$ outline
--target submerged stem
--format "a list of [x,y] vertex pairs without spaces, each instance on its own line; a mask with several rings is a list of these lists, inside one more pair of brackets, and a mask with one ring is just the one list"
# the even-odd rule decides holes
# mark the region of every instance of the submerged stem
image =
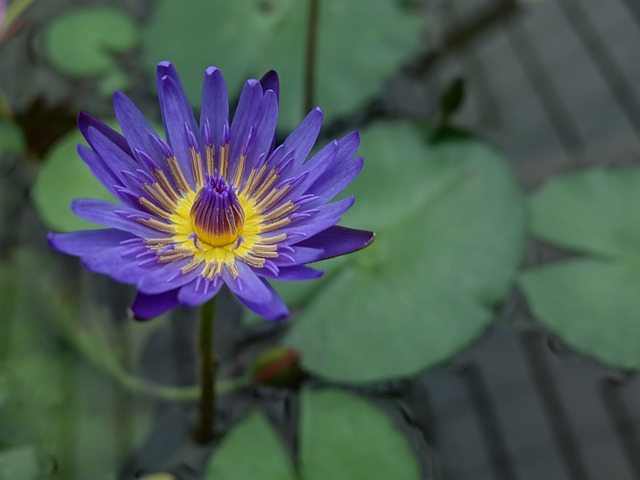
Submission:
[[315,107],[315,101],[314,97],[315,89],[315,72],[316,62],[317,40],[317,32],[319,16],[319,6],[320,0],[310,0],[307,33],[307,40],[305,62],[305,91],[304,110],[303,115],[305,115]]
[[212,441],[215,429],[215,413],[216,409],[215,386],[217,367],[215,363],[214,346],[215,304],[215,297],[202,306],[200,312],[199,335],[200,379],[201,396],[200,397],[200,413],[199,424],[195,433],[196,440],[200,443],[205,444]]

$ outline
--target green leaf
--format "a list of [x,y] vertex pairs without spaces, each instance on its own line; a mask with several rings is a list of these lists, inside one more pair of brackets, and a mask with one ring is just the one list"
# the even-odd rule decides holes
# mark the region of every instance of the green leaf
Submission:
[[590,355],[607,364],[624,369],[636,369],[640,367],[640,323],[637,316],[640,311],[640,270],[602,260],[581,259],[562,262],[528,271],[523,274],[520,283],[527,297],[535,318],[560,336],[562,340],[577,351]]
[[18,447],[7,450],[0,450],[0,479],[5,480],[35,480],[38,476],[39,470],[36,452],[34,448],[30,446]]
[[[275,69],[279,72],[283,91],[280,110],[280,126],[291,130],[303,117],[303,84],[308,2],[288,0],[243,0],[231,2],[202,2],[198,0],[161,0],[143,32],[144,58],[147,68],[154,68],[159,60],[171,59],[178,69],[189,97],[195,106],[199,104],[204,69],[212,63],[222,70],[231,94],[238,92],[243,81],[249,76],[261,77],[268,70]],[[316,82],[317,88],[316,103],[323,108],[327,119],[346,114],[383,90],[383,82],[420,49],[423,23],[419,15],[407,9],[401,9],[391,0],[372,2],[365,0],[325,0],[321,3],[319,21]]]
[[[368,0],[322,0],[319,9],[317,43],[315,104],[322,107],[327,121],[352,112],[377,94],[383,92],[383,82],[420,50],[424,24],[420,16],[414,11],[399,8],[396,1],[386,0],[372,2]],[[282,83],[282,95],[280,113],[280,125],[291,130],[303,117],[304,70],[308,25],[309,1],[297,1],[278,24],[270,42],[266,43],[257,63],[258,68],[253,70],[255,76],[269,69],[277,69]]]
[[160,60],[171,60],[178,70],[187,94],[194,105],[199,105],[204,71],[211,64],[221,69],[231,93],[238,92],[251,67],[257,61],[261,47],[267,40],[282,11],[286,9],[293,0],[268,0],[261,2],[254,0],[237,0],[226,2],[204,2],[200,0],[159,0],[150,19],[142,31],[143,57],[147,69],[153,69]]
[[49,153],[39,173],[32,193],[38,212],[48,227],[58,231],[70,231],[86,229],[101,228],[100,226],[77,217],[70,208],[72,201],[79,198],[94,198],[115,201],[113,197],[100,183],[93,175],[88,167],[81,159],[76,151],[78,143],[86,143],[79,132],[74,131],[62,139]]
[[0,121],[0,157],[6,154],[11,153],[17,154],[22,152],[25,147],[25,143],[23,134],[19,127],[10,123]]
[[148,431],[153,405],[147,399],[133,395],[118,385],[83,359],[69,344],[61,325],[69,319],[60,317],[70,315],[79,331],[85,329],[84,321],[96,313],[90,303],[83,308],[60,308],[67,302],[77,302],[83,291],[74,291],[72,295],[65,297],[60,272],[54,274],[54,266],[47,258],[29,250],[20,250],[13,260],[11,269],[3,270],[3,274],[12,275],[16,295],[14,306],[0,323],[1,342],[0,347],[0,380],[10,395],[0,414],[0,443],[34,443],[44,456],[54,459],[59,477],[67,479],[114,478],[117,468],[139,444]]
[[418,464],[407,440],[396,429],[388,416],[369,403],[355,396],[336,390],[324,390],[320,391],[306,390],[302,394],[301,413],[301,422],[300,459],[302,479],[309,480],[346,479],[388,480],[392,479],[417,480],[421,478]]
[[[419,467],[407,440],[396,429],[389,418],[377,408],[358,397],[338,391],[328,390],[319,391],[305,390],[302,395],[300,433],[300,448],[301,478],[305,480],[342,479],[346,478],[376,480],[400,479],[409,480],[420,478]],[[236,426],[229,434],[209,462],[206,469],[205,480],[243,480],[247,479],[266,480],[283,480],[300,478],[295,474],[292,463],[279,438],[261,413],[254,412]]]
[[427,143],[421,133],[410,123],[376,125],[362,132],[363,153],[366,159],[365,169],[348,194],[356,192],[357,203],[345,218],[345,225],[375,229],[379,235],[372,246],[349,257],[330,281],[325,282],[292,325],[284,342],[302,352],[303,367],[315,374],[336,381],[362,383],[412,375],[423,369],[446,360],[477,337],[493,318],[492,309],[506,293],[522,257],[524,238],[524,212],[521,192],[512,173],[500,156],[475,140],[461,139]]
[[559,246],[585,253],[620,258],[640,256],[640,223],[638,219],[640,212],[634,207],[640,205],[640,167],[622,167],[610,170],[599,168],[590,169],[556,178],[543,185],[530,199],[531,221],[532,233],[538,238]]
[[64,73],[77,76],[90,76],[104,73],[117,67],[114,57],[114,53],[129,51],[138,43],[138,28],[134,20],[121,10],[108,7],[96,7],[91,8],[71,10],[55,18],[45,31],[45,52],[50,61]]
[[228,434],[207,465],[204,480],[245,480],[249,479],[264,480],[296,480],[292,464],[282,443],[261,413],[254,412],[241,422]]
[[520,282],[536,319],[558,334],[562,340],[575,349],[615,367],[629,369],[640,367],[640,346],[637,341],[640,331],[637,314],[640,309],[640,227],[638,220],[640,200],[640,167],[620,167],[613,169],[593,168],[553,179],[539,189],[530,199],[532,233],[539,239],[595,257],[566,261],[530,270],[523,274]]

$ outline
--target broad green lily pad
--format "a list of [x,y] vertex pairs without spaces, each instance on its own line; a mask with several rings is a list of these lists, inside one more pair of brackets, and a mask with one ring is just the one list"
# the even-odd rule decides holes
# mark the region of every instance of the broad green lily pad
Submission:
[[45,52],[50,61],[64,73],[77,76],[88,76],[97,75],[114,69],[117,65],[114,59],[114,53],[129,51],[138,43],[138,28],[133,19],[121,10],[108,7],[94,7],[77,10],[71,10],[54,19],[45,32]]
[[262,47],[272,34],[283,12],[290,8],[294,0],[267,0],[263,2],[252,0],[237,0],[226,2],[203,2],[199,0],[159,0],[156,5],[149,21],[142,30],[143,58],[147,70],[153,70],[159,61],[171,60],[178,70],[187,93],[194,106],[199,106],[204,72],[208,66],[215,65],[223,71],[230,93],[239,92],[243,82],[260,55]]
[[368,402],[353,395],[335,390],[318,391],[308,390],[303,393],[301,405],[301,424],[300,457],[302,479],[307,480],[320,480],[346,478],[374,480],[387,480],[391,479],[416,480],[421,478],[418,463],[406,439],[396,430],[389,417]]
[[86,144],[80,132],[74,131],[63,138],[49,153],[39,173],[32,192],[38,212],[48,227],[58,231],[71,231],[87,229],[102,228],[100,226],[80,218],[73,213],[71,209],[72,201],[79,198],[94,198],[115,201],[113,197],[93,175],[88,167],[77,154],[77,144],[82,143]]
[[250,479],[273,480],[295,480],[296,476],[293,466],[281,441],[264,416],[257,412],[253,412],[228,434],[208,465],[204,476],[204,480],[243,480]]
[[209,480],[223,479],[227,480],[255,478],[262,480],[286,480],[290,479],[319,480],[346,478],[374,480],[387,480],[393,478],[412,480],[420,478],[419,466],[407,440],[400,434],[386,415],[371,404],[353,395],[334,390],[315,391],[306,389],[302,394],[300,432],[300,475],[296,475],[293,465],[276,433],[261,413],[253,413],[233,429],[209,462],[204,479]]
[[584,253],[619,258],[640,255],[640,169],[635,167],[621,167],[613,169],[594,168],[556,178],[543,185],[530,199],[531,219],[531,228],[533,235],[540,239],[559,246]]
[[378,237],[372,246],[346,258],[338,271],[316,291],[293,323],[284,342],[301,352],[303,367],[319,376],[341,382],[365,383],[413,375],[423,369],[444,361],[475,339],[493,319],[493,310],[508,290],[522,257],[524,240],[524,208],[520,189],[510,169],[499,155],[476,140],[461,137],[430,143],[423,131],[408,123],[379,123],[361,132],[365,168],[349,193],[356,193],[357,203],[345,217],[344,225],[375,229]]
[[[303,117],[303,91],[308,2],[284,0],[213,2],[161,0],[143,32],[144,60],[148,68],[153,68],[158,61],[168,59],[175,62],[191,101],[199,104],[204,69],[212,63],[222,70],[232,95],[240,91],[241,84],[248,76],[259,77],[272,68],[279,72],[282,85],[280,126],[291,130]],[[323,108],[327,119],[349,113],[383,90],[383,82],[420,50],[424,22],[417,12],[399,7],[398,2],[387,0],[372,2],[365,0],[326,0],[321,2],[317,44],[316,103]]]
[[640,305],[640,169],[632,166],[612,169],[595,168],[553,179],[539,189],[530,199],[532,218],[532,233],[541,240],[588,255],[584,258],[574,259],[532,269],[522,275],[520,282],[536,319],[556,333],[572,348],[617,368],[634,369],[640,367],[640,324],[637,319]]
[[[391,0],[372,1],[366,0],[324,0],[320,2],[317,36],[316,85],[315,104],[322,107],[327,121],[352,112],[378,93],[382,93],[384,82],[402,65],[419,52],[423,36],[424,22],[417,11],[400,7],[398,2]],[[283,17],[269,43],[265,44],[264,52],[260,55],[258,64],[262,69],[254,69],[254,76],[272,68],[279,72],[282,84],[282,93],[279,124],[290,130],[299,122],[303,114],[304,80],[309,2],[297,1]]]
[[24,135],[18,126],[10,123],[0,121],[0,158],[6,154],[12,153],[15,154],[20,153],[25,149]]
[[37,455],[35,449],[30,446],[22,446],[0,451],[0,479],[31,480],[35,480],[38,478],[39,470]]
[[[149,429],[153,406],[148,400],[132,394],[81,357],[69,340],[62,324],[74,323],[77,330],[83,331],[87,328],[83,321],[95,313],[90,306],[83,310],[77,308],[79,292],[62,292],[59,274],[53,274],[54,267],[46,258],[31,250],[18,250],[10,267],[1,270],[2,275],[10,275],[15,295],[14,304],[7,309],[2,304],[0,380],[10,395],[0,411],[0,444],[24,444],[35,445],[43,456],[55,462],[58,476],[66,479],[115,478],[118,467],[137,448]],[[75,303],[76,308],[62,308],[68,303]],[[30,478],[17,475],[5,477],[15,479]]]

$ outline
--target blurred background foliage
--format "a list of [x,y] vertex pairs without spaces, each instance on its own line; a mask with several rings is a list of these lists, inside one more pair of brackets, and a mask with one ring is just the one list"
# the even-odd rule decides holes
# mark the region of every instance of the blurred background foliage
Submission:
[[[306,479],[472,478],[436,469],[428,426],[416,424],[428,406],[416,401],[401,407],[391,401],[429,372],[453,364],[496,320],[520,328],[518,316],[509,314],[514,298],[532,311],[533,324],[568,347],[620,372],[640,367],[640,226],[636,205],[640,204],[640,174],[637,167],[582,169],[554,177],[526,198],[522,170],[491,144],[455,124],[468,99],[467,86],[487,79],[454,75],[439,84],[430,81],[430,64],[466,38],[442,33],[439,1],[320,0],[315,101],[326,114],[321,144],[358,128],[366,168],[345,194],[355,194],[357,203],[344,217],[344,225],[377,231],[376,243],[353,256],[323,262],[324,278],[307,283],[274,282],[293,312],[291,320],[272,325],[242,310],[224,295],[217,344],[223,376],[220,431],[226,435],[213,454],[189,438],[195,415],[194,313],[182,309],[147,324],[134,324],[126,315],[133,290],[83,271],[76,261],[48,251],[46,230],[64,231],[97,227],[73,216],[68,205],[75,197],[110,198],[74,152],[83,139],[73,126],[76,113],[83,109],[116,126],[109,100],[113,90],[124,89],[150,119],[160,125],[154,85],[155,63],[166,58],[175,63],[194,108],[198,109],[203,71],[209,64],[222,68],[233,103],[245,79],[275,68],[282,82],[278,139],[283,140],[303,115],[308,2],[289,0],[204,1],[200,0],[12,1],[0,31],[0,455],[0,479],[113,479],[117,478]],[[459,28],[470,38],[497,18],[525,9],[517,2],[492,3],[475,23]],[[529,257],[538,241],[554,252],[543,266]],[[540,69],[528,72],[540,82]],[[517,284],[526,299],[513,292]],[[507,147],[510,139],[493,141]]]

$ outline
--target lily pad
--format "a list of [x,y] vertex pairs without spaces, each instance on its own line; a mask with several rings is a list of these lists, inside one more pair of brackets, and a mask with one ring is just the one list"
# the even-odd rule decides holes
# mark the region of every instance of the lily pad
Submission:
[[[308,2],[285,0],[247,0],[213,3],[194,0],[161,0],[143,32],[144,60],[148,68],[153,68],[158,61],[168,59],[173,60],[181,74],[187,93],[194,105],[199,105],[203,73],[207,66],[214,64],[223,70],[230,92],[239,92],[241,84],[249,75],[257,77],[272,69],[279,71],[283,94],[280,111],[280,125],[290,131],[303,117],[303,91]],[[316,103],[323,107],[327,120],[351,112],[382,90],[383,82],[404,63],[419,51],[424,23],[417,12],[401,8],[392,0],[373,2],[365,0],[326,0],[321,2],[317,44]]]
[[507,292],[522,257],[524,244],[524,207],[521,192],[513,174],[501,156],[475,139],[457,138],[428,142],[423,132],[410,123],[384,124],[380,123],[361,132],[365,168],[349,193],[356,193],[357,203],[345,217],[345,225],[375,229],[378,237],[372,246],[348,257],[331,279],[320,287],[304,307],[285,338],[285,343],[301,352],[303,366],[312,373],[335,381],[361,383],[413,375],[423,369],[444,361],[475,339],[493,319],[493,310]]
[[80,132],[74,131],[66,136],[50,151],[37,177],[32,194],[39,214],[48,227],[58,231],[70,231],[99,228],[103,227],[77,217],[71,210],[71,202],[78,198],[93,198],[114,201],[113,197],[93,175],[87,165],[82,161],[77,152],[77,145],[81,143],[86,144]]
[[333,390],[318,391],[305,390],[302,395],[300,433],[300,476],[296,475],[292,462],[288,457],[283,445],[262,414],[254,412],[232,430],[208,464],[204,479],[209,480],[258,478],[262,480],[284,480],[298,478],[304,480],[349,478],[374,480],[396,478],[411,480],[420,478],[419,467],[407,440],[400,434],[386,415],[371,404],[353,395]]
[[301,473],[304,480],[320,480],[346,478],[374,480],[387,480],[391,479],[416,480],[421,478],[418,463],[406,438],[399,434],[388,416],[366,401],[350,394],[335,390],[316,391],[308,390],[303,393],[301,408],[302,412],[300,450]]
[[[15,296],[13,307],[8,310],[3,309],[0,330],[5,348],[1,348],[0,377],[10,395],[0,413],[0,444],[15,443],[35,445],[42,454],[57,464],[57,475],[64,479],[115,478],[115,470],[140,443],[148,431],[153,406],[150,402],[123,389],[81,357],[69,344],[62,327],[65,322],[75,322],[77,331],[86,329],[82,321],[94,313],[90,307],[82,311],[78,308],[60,308],[68,302],[77,302],[78,292],[65,297],[61,289],[60,275],[51,273],[55,269],[48,259],[30,250],[20,250],[13,260],[10,268],[1,270],[3,275],[11,275]],[[18,475],[5,478],[30,478]],[[35,278],[30,272],[39,271]]]
[[551,180],[530,198],[533,235],[544,241],[585,254],[587,257],[562,261],[530,270],[522,275],[520,282],[535,318],[554,332],[572,348],[617,368],[634,369],[640,367],[640,325],[637,320],[640,309],[640,213],[640,169],[632,167],[609,169],[598,168],[567,175]]
[[583,253],[620,258],[640,255],[640,208],[635,206],[640,206],[640,169],[636,167],[621,167],[613,169],[594,168],[556,178],[543,185],[530,199],[531,221],[531,230],[535,237],[553,244]]
[[296,476],[293,466],[282,443],[263,415],[258,412],[254,412],[229,433],[209,463],[204,476],[204,480],[243,480],[250,479],[273,480],[295,480]]
[[213,64],[222,70],[230,92],[238,92],[251,67],[257,60],[263,45],[268,39],[283,12],[289,8],[293,0],[268,0],[261,2],[254,0],[237,0],[226,2],[203,2],[199,0],[159,0],[155,6],[152,15],[142,32],[143,58],[147,69],[154,69],[157,63],[163,60],[171,60],[180,73],[182,82],[189,97],[196,107],[200,104],[202,83],[205,68]]
[[114,53],[125,52],[135,47],[138,41],[138,28],[134,20],[121,10],[107,7],[95,7],[91,8],[71,10],[55,18],[45,31],[45,51],[48,58],[58,69],[65,73],[76,76],[88,76],[97,75],[114,69],[117,65],[114,59]]
[[0,121],[0,159],[3,155],[11,153],[15,154],[20,153],[24,150],[25,146],[24,136],[21,130],[17,126],[10,123]]
[[0,450],[0,479],[8,479],[35,480],[38,476],[39,470],[36,452],[34,448],[30,446],[23,446],[5,450]]
[[[350,113],[383,90],[383,83],[401,66],[420,51],[424,23],[418,12],[403,8],[394,0],[371,1],[367,0],[324,0],[320,3],[317,35],[316,86],[315,104],[323,108],[327,120]],[[283,93],[280,111],[280,124],[290,130],[299,122],[303,115],[304,77],[308,23],[309,2],[295,2],[279,22],[270,42],[265,44],[264,52],[260,55],[258,64],[261,68],[253,72],[258,76],[262,70],[276,69],[280,75]]]

